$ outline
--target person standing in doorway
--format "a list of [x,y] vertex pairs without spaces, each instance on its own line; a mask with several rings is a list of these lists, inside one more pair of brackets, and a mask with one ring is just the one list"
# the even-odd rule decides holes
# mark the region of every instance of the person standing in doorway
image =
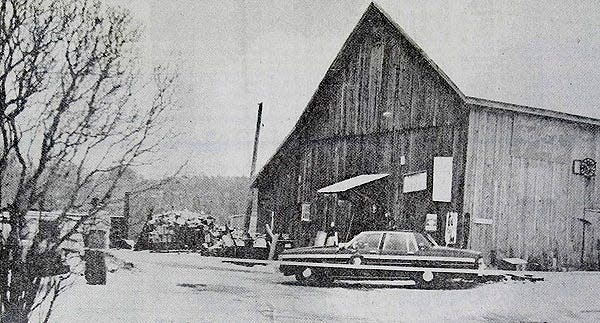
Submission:
[[336,228],[335,227],[335,222],[331,222],[331,223],[327,231],[326,241],[325,245],[328,246],[337,246],[338,244],[338,233]]

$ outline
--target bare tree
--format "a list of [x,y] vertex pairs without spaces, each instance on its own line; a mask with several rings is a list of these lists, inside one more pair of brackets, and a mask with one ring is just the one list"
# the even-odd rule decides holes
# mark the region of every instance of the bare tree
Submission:
[[[0,6],[0,206],[5,224],[0,252],[0,322],[27,322],[29,314],[48,298],[51,305],[64,286],[64,276],[54,276],[45,268],[62,244],[81,230],[89,217],[93,217],[112,200],[111,194],[128,168],[147,160],[145,156],[154,153],[163,139],[171,137],[168,117],[172,102],[175,75],[166,69],[156,67],[149,78],[145,78],[137,53],[141,31],[127,11],[104,6],[97,0],[3,0]],[[61,228],[70,222],[67,230],[58,235],[46,236],[29,232],[26,216],[31,210],[48,208],[48,204],[61,211],[56,222]],[[67,215],[72,212],[85,212],[75,220]],[[60,198],[56,198],[56,189],[61,191]]]

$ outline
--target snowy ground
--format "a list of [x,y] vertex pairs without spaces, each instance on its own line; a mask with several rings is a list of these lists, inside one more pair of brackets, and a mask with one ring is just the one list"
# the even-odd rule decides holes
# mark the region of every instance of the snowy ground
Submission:
[[546,281],[534,283],[512,282],[490,283],[462,289],[444,290],[419,290],[401,283],[387,284],[372,282],[340,282],[331,287],[309,287],[297,285],[293,278],[283,276],[271,267],[256,266],[251,268],[230,264],[223,264],[216,258],[201,257],[197,254],[153,254],[146,252],[112,251],[119,258],[134,263],[134,270],[121,269],[114,273],[109,273],[107,286],[90,286],[80,277],[57,301],[51,321],[56,322],[299,322],[332,321],[419,322],[464,321],[505,322],[509,321],[530,322],[600,321],[600,273],[586,273],[580,272],[544,274]]

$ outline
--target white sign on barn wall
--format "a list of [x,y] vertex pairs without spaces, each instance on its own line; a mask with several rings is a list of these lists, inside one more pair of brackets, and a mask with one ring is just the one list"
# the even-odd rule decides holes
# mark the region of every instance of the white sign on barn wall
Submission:
[[452,194],[452,175],[453,157],[434,157],[433,178],[433,185],[432,200],[440,202],[451,202]]
[[493,219],[481,218],[473,218],[473,220],[472,220],[474,224],[478,224],[491,225],[493,224]]
[[425,231],[430,232],[431,232],[437,231],[437,214],[427,214],[426,217],[425,227]]
[[427,189],[427,174],[426,170],[421,172],[407,174],[404,176],[403,187],[403,192],[406,193],[424,190]]
[[301,221],[310,221],[310,203],[302,203],[301,210]]
[[457,229],[458,217],[458,213],[454,212],[448,212],[446,216],[446,222],[445,239],[446,245],[451,244],[456,244]]

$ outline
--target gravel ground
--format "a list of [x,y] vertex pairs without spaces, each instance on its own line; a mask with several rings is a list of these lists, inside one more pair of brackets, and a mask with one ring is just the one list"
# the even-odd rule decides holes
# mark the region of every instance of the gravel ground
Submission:
[[[561,273],[542,273],[545,281],[533,283],[512,281],[459,287],[448,290],[418,290],[406,282],[336,282],[332,287],[310,287],[297,285],[293,278],[282,276],[275,268],[262,266],[248,267],[221,263],[219,259],[204,257],[194,254],[157,254],[145,252],[111,251],[115,257],[124,261],[113,262],[121,268],[108,275],[107,286],[88,286],[82,277],[75,277],[72,286],[60,296],[53,311],[52,322],[313,322],[317,321],[364,322],[559,322],[600,321],[600,273],[577,272]],[[134,268],[122,268],[125,262],[133,262]],[[32,321],[40,320],[34,313]]]

